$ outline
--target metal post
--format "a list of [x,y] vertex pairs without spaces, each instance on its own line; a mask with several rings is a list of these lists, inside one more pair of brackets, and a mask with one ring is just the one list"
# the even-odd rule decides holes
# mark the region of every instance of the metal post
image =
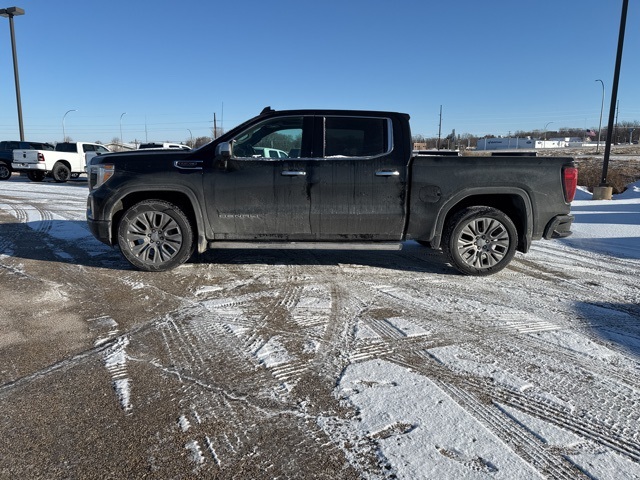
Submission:
[[66,140],[65,125],[65,118],[68,113],[78,111],[74,109],[70,109],[72,110],[68,110],[63,116],[62,122],[63,134],[63,142],[67,141]]
[[20,140],[24,142],[24,131],[21,100],[18,65],[14,26],[13,17],[17,15],[22,15],[25,13],[23,9],[16,7],[11,7],[4,9],[0,9],[0,16],[8,17],[9,19],[12,48],[14,72],[17,105],[19,128],[20,136]]
[[122,119],[125,114],[126,116],[126,112],[125,112],[121,114],[120,119],[120,137],[121,147],[122,147],[124,143],[122,133]]
[[599,82],[602,84],[602,94],[601,107],[600,118],[598,134],[598,141],[596,151],[597,154],[599,151],[599,147],[601,136],[601,131],[602,119],[604,103],[605,91],[604,82],[599,79],[594,81]]
[[442,123],[442,105],[440,105],[439,125],[438,140],[437,146],[437,150],[440,150],[441,131]]
[[604,155],[602,176],[600,186],[604,187],[607,183],[607,176],[610,153],[614,119],[615,115],[615,108],[617,100],[617,96],[620,71],[624,40],[626,21],[628,6],[628,0],[623,0],[617,53],[612,90],[610,111],[609,116],[607,136]]
[[544,128],[544,136],[545,148],[546,146],[546,141],[547,127],[551,124],[555,122],[551,121],[546,124]]

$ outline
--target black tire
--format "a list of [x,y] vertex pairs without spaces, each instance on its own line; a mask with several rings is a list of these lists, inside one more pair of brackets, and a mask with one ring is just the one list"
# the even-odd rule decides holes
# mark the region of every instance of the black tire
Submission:
[[0,181],[3,180],[7,180],[11,177],[12,173],[12,171],[9,165],[4,162],[0,162]]
[[449,219],[444,229],[442,247],[444,253],[455,268],[464,274],[478,276],[483,276],[495,273],[506,267],[514,257],[518,240],[516,227],[510,218],[503,212],[495,208],[483,206],[467,207],[455,214]]
[[40,171],[28,171],[27,174],[28,178],[32,181],[37,182],[41,182],[44,180],[45,176],[44,172]]
[[145,271],[164,271],[169,270],[186,262],[193,253],[195,248],[193,230],[188,218],[179,207],[166,201],[158,200],[146,200],[136,204],[127,210],[121,219],[118,228],[118,244],[124,256],[135,268]]
[[58,162],[54,166],[51,173],[53,178],[55,182],[60,183],[64,183],[68,181],[71,176],[71,172],[69,168],[64,163]]
[[81,173],[71,173],[71,177],[72,179],[76,179],[79,178],[80,174]]

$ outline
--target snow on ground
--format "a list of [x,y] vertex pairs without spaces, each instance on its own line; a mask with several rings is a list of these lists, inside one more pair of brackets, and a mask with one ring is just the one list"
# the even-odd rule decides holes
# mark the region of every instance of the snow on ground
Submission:
[[615,195],[611,201],[605,200],[593,201],[589,192],[584,189],[579,190],[572,205],[572,212],[576,218],[572,227],[573,235],[564,242],[572,247],[629,258],[640,258],[640,182],[635,182],[621,195]]
[[[358,420],[348,426],[360,431],[362,436],[378,439],[380,454],[390,463],[396,476],[401,479],[430,478],[454,479],[459,478],[543,478],[488,432],[431,380],[385,361],[373,360],[348,366],[335,393],[358,410]],[[561,241],[572,247],[610,255],[640,259],[640,181],[609,201],[592,201],[590,192],[580,189],[571,211],[575,216],[573,235]],[[487,377],[521,391],[533,387],[529,383],[497,369],[493,363],[483,363],[469,359],[457,345],[432,349],[429,354],[440,362],[477,375]],[[640,466],[611,453],[581,453],[569,459],[582,470],[599,479],[640,478]],[[519,411],[501,407],[518,422],[551,445],[569,446],[585,441],[579,437]],[[559,344],[583,355],[593,356],[596,360],[609,361],[618,354],[568,331],[541,333]]]
[[[581,189],[571,209],[575,217],[572,237],[551,242],[538,242],[520,263],[489,279],[471,279],[374,262],[294,264],[294,277],[285,277],[289,266],[248,260],[216,264],[216,274],[228,264],[247,274],[245,278],[230,269],[228,281],[195,284],[187,310],[179,310],[159,329],[166,337],[166,348],[183,371],[206,377],[208,363],[193,359],[215,354],[215,339],[220,338],[220,347],[236,338],[255,364],[249,371],[254,374],[270,373],[288,387],[278,398],[284,398],[312,367],[305,362],[331,346],[328,318],[336,316],[340,327],[354,317],[352,340],[335,328],[339,354],[344,348],[350,362],[331,385],[335,397],[355,414],[340,422],[319,415],[317,424],[365,478],[518,478],[573,478],[571,467],[557,467],[560,456],[590,479],[640,478],[637,442],[637,379],[639,339],[629,334],[637,323],[636,306],[601,302],[598,293],[626,289],[637,295],[633,281],[584,284],[574,279],[617,259],[640,259],[640,181],[610,201],[592,201],[589,193]],[[56,185],[30,190],[28,182],[12,181],[3,185],[0,208],[35,230],[97,255],[110,249],[92,240],[84,221],[85,185]],[[108,371],[121,410],[135,419],[134,348],[125,335],[104,352],[103,364]],[[195,465],[205,465],[205,450],[219,467],[225,451],[230,464],[234,453],[211,432],[184,445]],[[581,310],[584,318],[594,320],[593,328],[616,345],[594,341],[572,323]],[[108,315],[89,319],[90,325],[114,338],[120,326]],[[145,290],[153,277],[127,273],[121,281],[132,291]],[[371,445],[386,473],[372,472],[358,461]],[[176,270],[175,279],[200,273],[207,279],[207,268],[195,263]],[[181,412],[177,429],[186,434],[197,428]],[[291,322],[272,331],[270,322],[285,310]],[[271,283],[275,284],[270,313],[262,293]],[[282,278],[314,281],[288,290]],[[583,296],[573,299],[557,294],[565,286]],[[605,409],[584,420],[584,412],[609,402]],[[251,278],[259,295],[250,289],[237,292]],[[56,245],[51,245],[59,258],[72,258]],[[217,417],[225,407],[213,402],[210,407]],[[411,260],[413,242],[407,242],[407,265]],[[242,358],[242,348],[238,348],[228,362]],[[189,405],[195,400],[185,393],[180,402]],[[602,424],[614,433],[599,437]],[[198,316],[190,317],[195,304],[203,309]],[[331,357],[325,356],[313,361],[322,366]],[[567,416],[574,416],[571,428],[564,428]],[[605,417],[607,412],[621,410],[620,416]],[[571,390],[556,387],[563,382],[571,383]],[[565,307],[574,301],[578,314]],[[495,395],[487,400],[481,393],[488,391]],[[608,271],[609,278],[619,276],[619,271]],[[197,396],[203,411],[209,405]],[[520,369],[527,356],[536,357]],[[573,276],[561,275],[571,267]],[[302,344],[291,348],[298,337]],[[633,271],[624,261],[621,267]]]

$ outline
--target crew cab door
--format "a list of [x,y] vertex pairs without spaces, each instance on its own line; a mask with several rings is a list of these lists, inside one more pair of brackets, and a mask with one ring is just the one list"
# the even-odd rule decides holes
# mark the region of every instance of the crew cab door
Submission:
[[361,116],[327,116],[316,118],[317,139],[314,150],[322,153],[322,159],[314,160],[309,172],[311,207],[311,228],[319,240],[373,240],[396,241],[401,240],[405,218],[405,192],[408,156],[399,131],[394,143],[393,121],[389,118]]
[[232,153],[229,159],[215,158],[212,170],[205,173],[204,182],[207,212],[215,239],[242,240],[277,240],[284,241],[311,238],[311,227],[309,218],[310,198],[308,192],[305,156],[309,158],[312,141],[314,116],[297,115],[271,118],[250,126],[231,140]]

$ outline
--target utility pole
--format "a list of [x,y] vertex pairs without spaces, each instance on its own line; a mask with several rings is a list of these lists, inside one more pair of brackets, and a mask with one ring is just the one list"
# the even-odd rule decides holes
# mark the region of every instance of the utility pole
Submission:
[[618,132],[618,126],[619,106],[619,100],[618,98],[616,110],[616,115],[614,131],[614,136],[615,140],[614,140],[616,144],[619,143]]
[[623,0],[623,5],[622,9],[618,45],[611,98],[611,102],[606,143],[605,148],[602,177],[600,186],[606,186],[607,175],[613,129],[613,125],[615,113],[615,106],[617,102],[617,96],[621,65],[625,32],[627,12],[628,8],[628,0]]

